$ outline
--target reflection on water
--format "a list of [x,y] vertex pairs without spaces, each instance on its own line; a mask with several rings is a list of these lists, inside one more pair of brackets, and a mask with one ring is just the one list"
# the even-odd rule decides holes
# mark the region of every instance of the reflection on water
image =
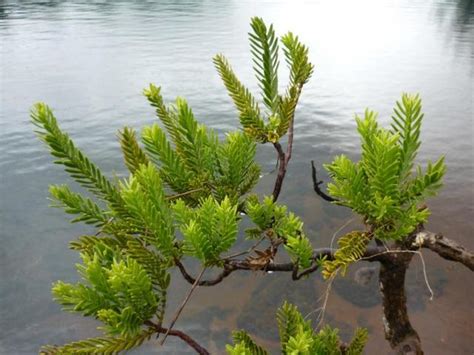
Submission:
[[[139,93],[150,81],[162,85],[167,100],[179,95],[186,97],[198,117],[221,133],[238,127],[235,112],[209,60],[216,52],[226,53],[242,80],[255,90],[246,36],[250,16],[262,16],[280,31],[294,30],[309,46],[317,72],[305,91],[297,115],[294,157],[281,199],[305,220],[306,229],[316,246],[327,246],[335,230],[351,217],[348,212],[325,203],[312,194],[308,163],[312,158],[321,164],[340,152],[356,157],[358,142],[352,115],[368,106],[379,111],[383,122],[387,123],[393,103],[403,91],[421,92],[426,114],[423,133],[424,145],[419,159],[427,160],[445,153],[449,169],[443,194],[430,203],[434,214],[429,227],[444,233],[472,248],[474,190],[472,72],[474,25],[472,1],[388,1],[326,2],[281,1],[275,2],[190,0],[150,2],[22,2],[4,1],[0,3],[0,50],[1,66],[0,109],[1,172],[0,325],[0,353],[13,354],[34,353],[43,343],[60,343],[97,334],[95,321],[63,313],[50,299],[50,283],[58,279],[74,280],[76,255],[67,249],[69,239],[88,231],[84,226],[70,226],[60,211],[47,209],[47,185],[66,181],[65,174],[51,163],[51,159],[33,134],[27,115],[32,103],[40,99],[51,104],[65,129],[109,175],[126,176],[115,135],[117,129],[127,124],[138,128],[153,121],[153,112]],[[293,300],[308,313],[317,308],[327,286],[316,276],[297,283],[289,282],[289,275],[240,274],[213,288],[199,289],[177,325],[208,345],[213,352],[222,351],[231,330],[239,326],[254,331],[268,346],[274,346],[274,312],[285,297]],[[427,354],[472,354],[473,312],[470,295],[474,292],[471,273],[427,253],[425,259],[435,299],[429,302],[419,261],[413,264],[408,280],[410,309]],[[381,310],[375,283],[369,278],[362,281],[354,268],[348,278],[338,281],[331,291],[325,320],[340,328],[344,337],[357,325],[368,327],[372,333],[367,353],[385,353],[389,350],[382,335]],[[172,286],[171,313],[189,286],[176,277]],[[266,172],[274,168],[274,153],[270,147],[260,147],[259,158]],[[186,347],[170,338],[165,353],[187,353]],[[269,194],[274,176],[264,176],[257,190]],[[137,353],[158,353],[157,343],[151,343]]]

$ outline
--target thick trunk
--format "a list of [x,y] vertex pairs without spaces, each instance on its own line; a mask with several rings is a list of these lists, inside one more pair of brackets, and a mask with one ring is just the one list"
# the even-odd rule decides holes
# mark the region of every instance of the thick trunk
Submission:
[[405,279],[406,271],[413,256],[411,253],[399,253],[397,254],[387,254],[385,258],[381,261],[381,265],[379,277],[380,283],[380,288],[383,299],[383,307],[384,315],[383,320],[384,324],[385,336],[389,342],[395,354],[418,355],[423,353],[419,336],[410,323],[406,306]]

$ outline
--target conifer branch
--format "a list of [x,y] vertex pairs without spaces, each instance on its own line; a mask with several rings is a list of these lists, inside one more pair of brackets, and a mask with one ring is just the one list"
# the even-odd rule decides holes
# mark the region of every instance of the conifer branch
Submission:
[[123,151],[125,164],[131,173],[133,173],[139,169],[140,165],[148,165],[149,161],[145,153],[140,147],[137,141],[134,130],[128,127],[124,127],[119,133],[119,138],[122,151]]
[[111,183],[101,172],[99,168],[88,159],[75,145],[68,135],[61,130],[54,115],[49,107],[42,103],[37,103],[33,108],[31,112],[31,118],[34,125],[40,129],[36,132],[39,136],[49,147],[52,155],[58,159],[54,163],[64,165],[65,169],[73,179],[84,187],[88,189],[97,196],[109,202],[116,208],[120,209],[123,203],[121,199],[120,194],[116,186]]

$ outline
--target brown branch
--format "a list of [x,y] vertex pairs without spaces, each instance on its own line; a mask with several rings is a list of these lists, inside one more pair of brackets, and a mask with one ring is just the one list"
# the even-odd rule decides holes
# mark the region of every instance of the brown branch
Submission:
[[[206,280],[199,280],[197,283],[198,286],[213,286],[221,282],[234,271],[240,270],[274,272],[292,272],[293,279],[298,280],[307,275],[317,270],[318,268],[317,260],[325,256],[327,260],[333,260],[335,250],[330,248],[320,248],[313,251],[312,259],[314,264],[300,273],[298,271],[297,263],[290,262],[286,263],[270,263],[261,269],[257,269],[246,260],[224,260],[224,268],[214,279]],[[384,257],[383,254],[386,248],[376,247],[368,247],[363,257],[364,260],[371,261],[379,261]],[[196,283],[197,279],[190,275],[182,263],[176,259],[175,264],[178,268],[186,281],[192,284]]]
[[209,355],[210,353],[203,347],[195,341],[195,340],[185,333],[179,330],[164,328],[150,321],[146,321],[145,324],[149,326],[156,332],[159,334],[167,334],[170,336],[175,336],[179,338],[185,342],[196,351],[199,355]]
[[445,237],[443,235],[423,230],[417,233],[414,242],[416,246],[430,249],[431,250],[439,255],[443,258],[451,261],[455,261],[461,263],[472,271],[474,271],[474,253],[468,250],[456,242]]
[[[291,119],[288,131],[288,135],[287,150],[285,160],[285,162],[288,166],[289,161],[291,158],[292,154],[292,150],[294,135],[294,113],[293,111],[293,116]],[[295,104],[295,110],[296,108],[297,100]],[[298,91],[301,92],[301,91],[302,90]]]
[[320,189],[320,185],[323,184],[323,181],[318,181],[317,178],[317,171],[313,160],[311,161],[312,173],[313,189],[320,197],[327,201],[332,202],[336,201],[338,200],[328,195]]
[[274,142],[274,146],[277,152],[278,162],[278,170],[277,177],[274,184],[273,194],[272,192],[273,200],[275,201],[278,199],[286,173],[287,169],[287,166],[289,159],[287,161],[286,155],[283,151],[281,144],[278,142]]
[[[196,284],[199,286],[213,286],[221,282],[234,271],[237,269],[228,268],[227,264],[224,264],[224,269],[218,276],[213,279],[209,280],[201,280]],[[175,265],[177,266],[185,280],[190,283],[193,284],[196,282],[196,278],[195,278],[189,274],[183,264],[177,259],[175,259]]]

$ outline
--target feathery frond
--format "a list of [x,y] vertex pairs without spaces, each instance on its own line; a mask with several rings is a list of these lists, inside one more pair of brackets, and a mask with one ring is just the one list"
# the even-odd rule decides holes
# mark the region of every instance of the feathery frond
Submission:
[[309,62],[308,48],[299,41],[298,37],[289,32],[281,38],[282,43],[284,47],[284,52],[288,66],[290,70],[290,86],[301,87],[308,82],[313,72],[314,68],[313,64]]
[[261,114],[258,104],[247,88],[238,79],[227,60],[223,55],[214,56],[214,64],[228,92],[239,112],[240,121],[246,133],[259,143],[276,142],[286,134],[294,117],[295,111],[303,86],[307,83],[313,72],[313,65],[309,62],[308,49],[290,32],[281,38],[287,63],[290,69],[290,82],[284,96],[280,95],[278,91],[278,72],[279,64],[278,53],[279,49],[278,40],[272,25],[267,26],[261,18],[255,17],[251,20],[251,30],[249,38],[255,71],[262,97],[267,110],[265,119]]
[[272,24],[268,28],[261,18],[254,16],[251,20],[251,25],[253,32],[249,33],[249,39],[251,47],[251,52],[253,56],[254,68],[259,85],[262,91],[263,101],[267,107],[270,113],[275,113],[279,104],[278,85],[278,77],[277,75],[279,63],[278,56],[279,45]]
[[367,329],[361,328],[357,328],[353,337],[346,349],[346,355],[359,355],[363,354],[364,348],[367,342],[368,338],[368,333]]
[[210,196],[208,198],[201,200],[198,207],[194,209],[187,206],[182,200],[178,200],[173,206],[174,211],[178,225],[184,237],[184,244],[183,249],[185,253],[192,255],[201,260],[204,265],[209,266],[215,265],[220,263],[220,254],[229,250],[237,238],[238,224],[237,206],[230,201],[227,197],[220,203]]
[[358,232],[351,232],[341,237],[338,241],[338,248],[334,254],[334,260],[327,260],[323,261],[323,269],[322,274],[325,279],[329,278],[338,270],[340,270],[343,277],[349,265],[363,257],[367,246],[370,241],[369,237],[366,233]]
[[213,58],[214,64],[223,82],[239,113],[239,118],[245,132],[256,140],[262,142],[262,143],[266,141],[265,128],[265,123],[261,117],[260,109],[257,102],[250,92],[239,80],[235,74],[228,61],[223,55],[219,54]]
[[103,210],[94,202],[90,198],[85,198],[81,195],[70,190],[69,186],[63,185],[50,185],[49,191],[55,203],[53,207],[63,208],[67,214],[79,215],[71,221],[72,223],[81,222],[88,224],[92,224],[96,226],[101,226],[106,223],[110,217],[108,216],[107,212]]
[[83,265],[78,265],[78,270],[85,283],[69,284],[59,281],[55,283],[52,291],[55,299],[69,311],[80,312],[87,316],[94,316],[105,323],[105,329],[108,334],[133,337],[139,333],[143,322],[151,318],[157,309],[157,300],[152,288],[152,282],[145,270],[137,261],[129,257],[122,259],[119,253],[105,246],[101,249],[98,245],[95,255],[90,255],[82,253]]
[[233,347],[229,345],[226,346],[227,353],[230,355],[268,355],[268,352],[263,348],[255,343],[251,337],[244,331],[240,330],[241,331],[235,331],[232,333],[233,341],[236,345]]
[[166,201],[161,180],[158,172],[154,166],[150,164],[146,166],[141,165],[139,170],[129,178],[129,180],[121,185],[121,195],[130,216],[127,220],[141,231],[147,242],[153,245],[165,256],[170,256],[174,250],[174,231],[172,217]]
[[69,173],[72,178],[99,197],[109,202],[115,207],[119,207],[122,203],[118,189],[107,178],[103,176],[99,168],[94,165],[74,144],[67,134],[62,131],[58,126],[57,121],[49,107],[42,103],[36,104],[31,112],[31,117],[33,124],[38,127],[37,135],[49,146],[52,155],[58,159],[54,162],[65,166],[65,171]]
[[168,109],[164,103],[164,100],[161,93],[161,88],[154,85],[150,84],[148,89],[145,89],[143,92],[152,106],[156,108],[156,112],[157,116],[161,121],[172,138],[175,143],[179,138],[177,117],[173,113],[170,109]]
[[186,169],[183,161],[173,149],[167,139],[165,134],[157,124],[145,127],[142,134],[142,138],[146,149],[154,163],[161,168],[160,173],[164,181],[174,190],[178,192],[186,192],[190,187],[190,182],[194,174]]
[[288,343],[291,338],[297,336],[298,333],[302,331],[310,330],[311,328],[309,321],[305,321],[298,310],[297,307],[286,302],[278,310],[276,315],[279,331],[282,354],[285,355],[287,354],[286,348]]
[[149,161],[146,155],[139,145],[136,138],[135,133],[133,129],[128,127],[124,127],[119,133],[119,138],[121,147],[124,157],[125,163],[130,172],[133,173],[139,169],[140,165],[148,165]]
[[91,338],[67,344],[62,346],[50,345],[44,346],[40,351],[40,355],[60,355],[81,354],[85,355],[90,354],[116,354],[122,351],[130,350],[141,345],[145,340],[149,340],[154,331],[149,330],[144,330],[132,337],[105,337]]
[[422,107],[421,103],[421,99],[419,95],[415,95],[403,94],[401,100],[396,102],[396,106],[394,109],[394,113],[391,126],[393,131],[398,134],[400,147],[400,161],[398,174],[402,182],[406,180],[410,175],[412,171],[417,152],[421,144],[420,135],[422,120],[424,115],[421,111]]

